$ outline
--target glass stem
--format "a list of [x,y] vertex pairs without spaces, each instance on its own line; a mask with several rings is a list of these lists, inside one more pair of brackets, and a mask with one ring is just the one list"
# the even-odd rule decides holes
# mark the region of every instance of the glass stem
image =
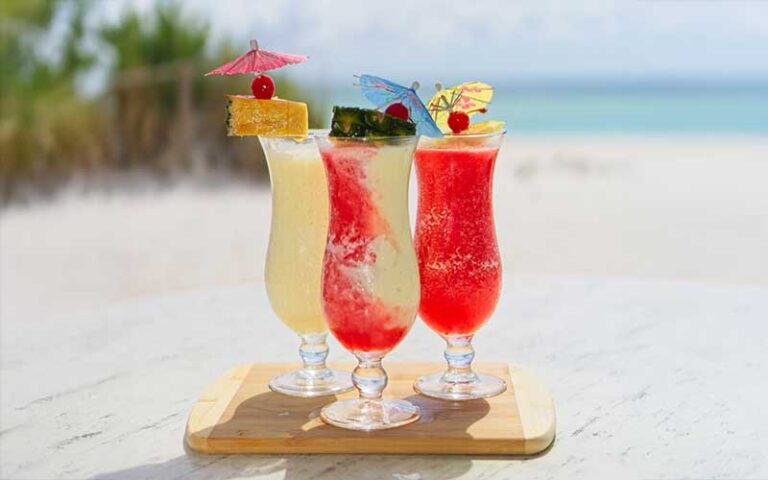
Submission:
[[454,335],[444,337],[447,345],[444,354],[448,367],[447,371],[443,374],[443,381],[450,383],[468,383],[477,381],[478,378],[471,368],[471,364],[474,358],[475,353],[471,343],[473,335]]
[[325,363],[328,355],[329,349],[326,341],[327,333],[321,334],[305,334],[300,336],[301,340],[299,351],[303,364],[302,370],[298,373],[303,377],[309,380],[322,380],[332,376],[332,372],[327,368]]
[[387,375],[381,364],[381,356],[371,357],[359,355],[357,356],[359,363],[352,373],[352,381],[359,393],[360,399],[376,402],[381,400],[383,391],[388,383]]

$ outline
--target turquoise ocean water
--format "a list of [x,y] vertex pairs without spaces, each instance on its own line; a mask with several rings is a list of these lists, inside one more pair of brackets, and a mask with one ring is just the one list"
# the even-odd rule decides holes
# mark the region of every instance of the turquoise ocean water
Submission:
[[[509,133],[540,134],[592,134],[729,134],[768,135],[768,85],[764,87],[728,87],[706,88],[676,87],[629,87],[615,88],[585,87],[571,88],[567,87],[545,88],[524,87],[516,88],[497,88],[493,102],[486,115],[487,119],[505,120]],[[347,91],[334,92],[329,99],[331,104],[369,106],[359,93],[352,87]],[[433,92],[423,87],[418,92],[425,97]]]

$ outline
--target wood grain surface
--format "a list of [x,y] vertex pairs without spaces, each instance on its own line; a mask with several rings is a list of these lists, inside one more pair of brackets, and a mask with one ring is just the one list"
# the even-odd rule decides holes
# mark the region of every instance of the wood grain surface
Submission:
[[[275,374],[295,368],[294,364],[252,364],[239,366],[229,371],[206,390],[195,405],[189,417],[186,433],[187,444],[194,450],[206,453],[313,453],[486,454],[531,455],[545,450],[553,441],[555,429],[554,405],[546,387],[537,379],[519,367],[502,363],[478,363],[475,370],[500,376],[510,385],[506,392],[494,398],[462,402],[447,401],[428,398],[414,393],[412,385],[417,376],[442,370],[445,365],[438,363],[393,363],[383,365],[389,374],[389,384],[385,392],[386,397],[407,399],[420,407],[422,416],[418,422],[403,427],[375,432],[357,432],[324,425],[319,416],[320,408],[338,398],[355,398],[356,391],[334,397],[306,398],[291,397],[272,392],[266,385]],[[336,368],[351,369],[352,364],[336,364]]]

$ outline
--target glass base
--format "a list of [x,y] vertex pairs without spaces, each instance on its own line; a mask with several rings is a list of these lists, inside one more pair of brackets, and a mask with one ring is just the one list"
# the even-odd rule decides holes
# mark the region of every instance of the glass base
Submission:
[[477,380],[468,382],[461,382],[453,383],[445,381],[443,372],[423,376],[416,380],[414,384],[414,390],[420,394],[430,397],[441,399],[456,401],[461,401],[492,397],[496,396],[506,391],[507,387],[506,382],[500,378],[492,375],[476,373]]
[[290,396],[301,397],[313,397],[333,395],[354,389],[351,379],[351,373],[337,370],[326,369],[323,375],[314,377],[308,375],[302,370],[284,373],[276,376],[271,380],[269,386],[272,391]]
[[352,399],[335,402],[321,409],[321,418],[328,424],[347,429],[369,431],[393,428],[409,424],[416,421],[420,418],[420,411],[418,407],[405,400],[388,399],[379,401]]

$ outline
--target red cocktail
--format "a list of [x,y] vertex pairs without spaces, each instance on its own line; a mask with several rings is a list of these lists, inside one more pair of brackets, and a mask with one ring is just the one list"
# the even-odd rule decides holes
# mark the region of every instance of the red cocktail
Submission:
[[417,137],[408,136],[387,138],[349,138],[319,137],[318,141],[328,180],[330,205],[329,228],[323,270],[322,296],[325,315],[330,330],[340,343],[358,358],[359,364],[352,374],[353,383],[360,392],[360,399],[339,401],[324,408],[321,416],[326,422],[346,428],[366,430],[389,428],[418,420],[418,408],[403,400],[382,400],[381,395],[387,381],[381,362],[382,358],[404,338],[414,322],[419,302],[419,282],[417,261],[411,239],[407,198],[409,175]]
[[505,383],[496,377],[473,373],[470,366],[474,353],[470,343],[473,335],[491,315],[499,299],[501,283],[501,266],[495,232],[492,203],[492,182],[495,162],[504,132],[494,134],[449,136],[439,139],[423,138],[416,152],[416,166],[419,191],[415,241],[421,280],[421,298],[419,314],[428,326],[443,337],[447,343],[445,354],[449,369],[444,373],[425,376],[416,381],[416,390],[426,395],[455,400],[472,399],[497,395],[506,389]]

